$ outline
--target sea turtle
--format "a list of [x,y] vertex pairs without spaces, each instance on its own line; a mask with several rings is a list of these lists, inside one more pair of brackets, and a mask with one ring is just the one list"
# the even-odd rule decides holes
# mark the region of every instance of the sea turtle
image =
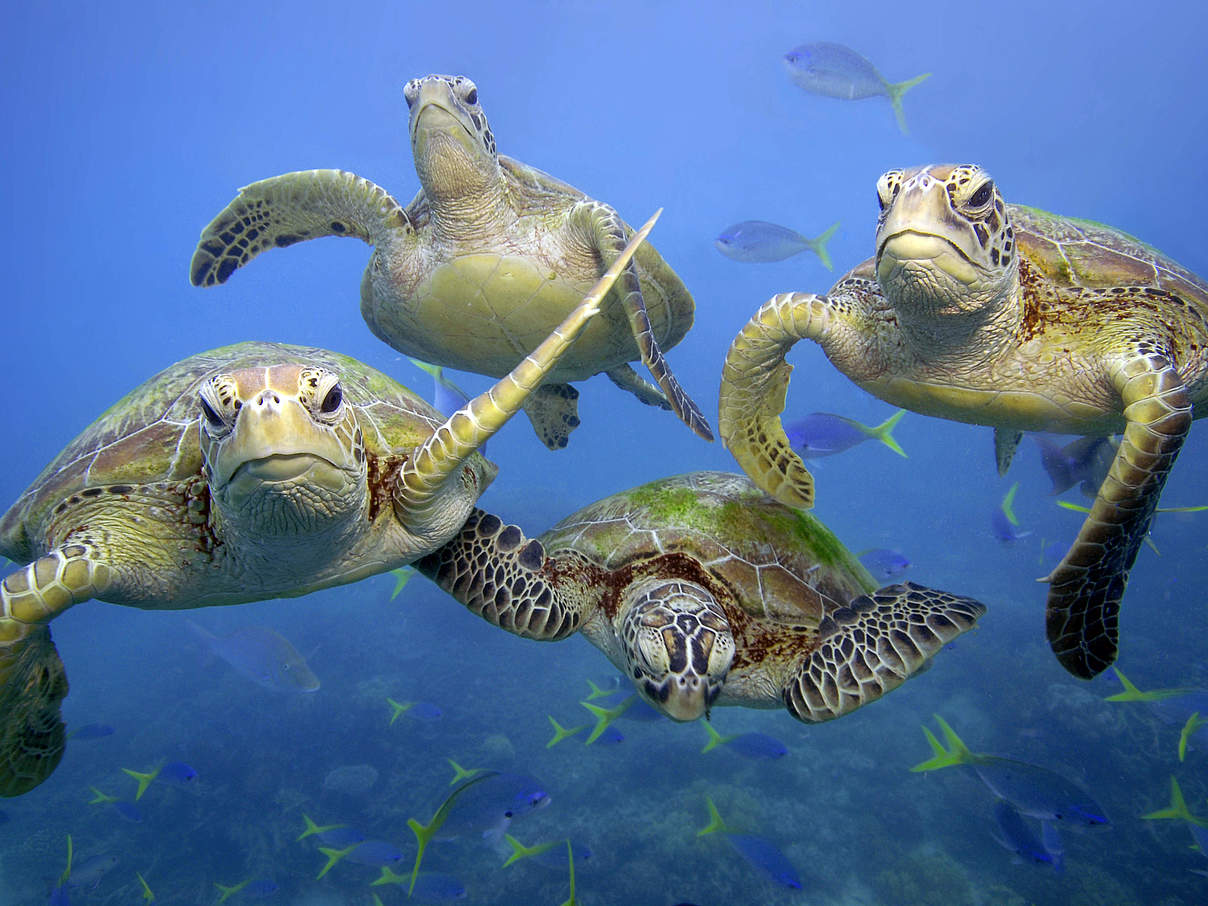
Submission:
[[825,296],[794,293],[775,296],[761,307],[732,343],[723,371],[719,421],[725,444],[759,485],[787,503],[810,506],[813,480],[787,442],[779,421],[790,371],[784,355],[799,338],[816,339],[832,363],[861,387],[891,404],[930,415],[994,426],[999,470],[1004,473],[1023,430],[1105,436],[1123,431],[1123,440],[1080,533],[1063,560],[1048,577],[1047,637],[1060,662],[1074,675],[1090,679],[1111,664],[1117,653],[1119,603],[1164,483],[1193,419],[1208,411],[1208,284],[1139,240],[1107,226],[1005,203],[990,175],[976,165],[936,165],[889,172],[880,177],[876,255],[841,278]]
[[590,504],[533,541],[495,516],[476,509],[458,535],[441,548],[416,561],[416,568],[485,620],[526,638],[554,641],[579,631],[610,658],[652,705],[676,720],[694,720],[716,704],[768,708],[783,706],[802,722],[829,721],[882,696],[925,666],[932,655],[973,625],[986,608],[980,602],[912,584],[879,588],[858,560],[814,516],[774,501],[743,476],[721,472],[696,472],[655,481]]
[[144,609],[182,609],[299,595],[397,568],[443,544],[458,530],[497,470],[477,450],[516,411],[592,316],[621,269],[615,266],[564,323],[509,375],[448,419],[389,377],[353,359],[320,349],[265,343],[243,343],[192,356],[166,369],[128,394],[71,442],[0,519],[0,554],[22,564],[0,583],[0,796],[20,795],[50,776],[64,751],[64,730],[59,707],[68,685],[47,624],[71,606],[91,598]]
[[[494,376],[505,374],[563,318],[623,248],[631,230],[613,208],[536,169],[498,153],[473,81],[461,76],[432,75],[406,83],[410,138],[420,189],[405,210],[386,190],[349,172],[329,169],[289,173],[250,184],[204,229],[191,262],[190,278],[195,286],[217,285],[264,250],[323,236],[351,236],[375,246],[361,284],[361,313],[376,336],[404,354],[442,366]],[[597,319],[524,407],[538,436],[551,449],[563,448],[578,421],[576,390],[569,384],[602,372],[645,403],[670,408],[702,438],[713,439],[707,421],[673,376],[661,353],[681,341],[693,322],[694,302],[684,285],[651,245],[642,246]],[[639,377],[627,363],[641,358],[663,392]]]

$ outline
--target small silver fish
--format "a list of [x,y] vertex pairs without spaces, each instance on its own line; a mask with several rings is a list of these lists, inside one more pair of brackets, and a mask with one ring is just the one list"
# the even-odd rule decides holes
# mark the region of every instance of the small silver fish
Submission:
[[244,627],[225,637],[215,635],[191,620],[186,620],[188,626],[211,652],[229,664],[239,673],[266,688],[287,692],[313,692],[319,688],[320,681],[311,670],[305,659],[288,640],[270,628],[255,626]]
[[784,55],[784,61],[790,77],[794,83],[810,93],[845,100],[856,100],[880,96],[889,98],[902,135],[909,134],[900,100],[904,93],[930,76],[926,73],[901,82],[891,83],[883,77],[871,62],[857,52],[843,45],[828,41],[799,45]]
[[731,225],[721,232],[715,240],[715,246],[723,255],[737,261],[752,263],[766,263],[784,260],[807,250],[814,252],[828,270],[834,270],[826,245],[839,226],[838,221],[817,237],[812,239],[788,228],[767,221],[751,220]]

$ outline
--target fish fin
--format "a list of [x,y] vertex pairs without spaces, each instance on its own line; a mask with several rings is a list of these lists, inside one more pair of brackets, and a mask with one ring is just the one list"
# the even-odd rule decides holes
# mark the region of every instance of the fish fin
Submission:
[[1168,819],[1180,819],[1201,826],[1208,826],[1208,822],[1191,814],[1186,803],[1177,779],[1171,775],[1171,803],[1169,807],[1151,812],[1141,816],[1145,820]]
[[891,433],[893,429],[905,414],[906,410],[900,409],[882,423],[870,429],[866,428],[872,437],[876,439],[888,447],[893,451],[903,457],[908,457]]
[[449,812],[457,798],[468,788],[500,772],[494,771],[484,771],[480,775],[469,780],[449,793],[434,814],[428,824],[422,824],[414,818],[409,818],[407,824],[416,836],[418,846],[416,858],[410,878],[408,898],[413,891],[424,853],[429,842],[446,820]]
[[1058,507],[1081,513],[1088,514],[1092,511],[1089,507],[1069,501],[1057,500],[1056,503]]
[[249,884],[252,879],[250,878],[236,885],[226,886],[214,881],[214,886],[222,893],[217,903],[223,903],[233,895],[241,890]]
[[1186,749],[1190,736],[1203,726],[1208,725],[1208,720],[1199,717],[1199,711],[1192,713],[1181,730],[1178,748],[1179,761],[1182,762],[1185,760]]
[[1008,522],[1013,526],[1018,526],[1019,522],[1014,512],[1013,507],[1014,500],[1020,483],[1017,481],[1013,483],[1004,496],[1000,504],[1000,508]]
[[151,772],[143,773],[134,771],[130,769],[122,768],[123,772],[138,781],[138,787],[134,798],[136,802],[141,799],[149,785],[158,775],[160,768],[157,768]]
[[389,884],[398,885],[402,885],[408,881],[408,876],[394,873],[388,865],[382,865],[380,876],[369,885],[372,886],[380,886]]
[[1000,476],[1006,475],[1023,436],[1021,431],[1011,431],[1000,428],[994,428],[994,442],[997,471]]
[[68,881],[71,872],[73,855],[73,842],[72,837],[69,833],[67,836],[67,857],[65,870],[60,877],[59,883],[62,884]]
[[136,876],[142,888],[142,899],[145,901],[150,902],[154,901],[155,896],[148,883],[140,872],[136,872]]
[[703,836],[717,832],[726,833],[727,829],[717,809],[710,796],[706,795],[706,802],[710,816],[710,821],[706,826],[698,830],[696,836]]
[[706,721],[703,724],[709,734],[709,739],[705,746],[700,750],[702,754],[707,752],[721,745],[723,745],[735,737],[731,736],[727,737],[720,734],[714,729],[710,722]]
[[567,737],[573,736],[581,730],[585,729],[586,725],[581,725],[571,728],[566,728],[559,724],[557,720],[551,715],[547,715],[547,718],[554,728],[554,735],[546,744],[546,748],[551,748]]
[[955,765],[970,763],[973,759],[972,754],[948,724],[938,715],[934,715],[942,730],[950,748],[945,748],[925,725],[923,730],[932,749],[933,757],[910,768],[911,772],[925,772]]
[[1147,532],[1142,539],[1145,544],[1152,549],[1157,556],[1161,556],[1161,552],[1153,541],[1149,533]]
[[826,245],[836,232],[840,224],[838,220],[815,238],[806,238],[806,244],[818,257],[827,270],[833,271],[833,265]]
[[1124,688],[1122,692],[1106,697],[1104,701],[1157,701],[1185,694],[1193,690],[1186,687],[1144,691],[1139,690],[1118,668],[1113,667],[1114,672]]
[[388,725],[392,725],[397,719],[414,705],[414,702],[398,702],[387,696],[386,701],[391,708],[392,712]]
[[580,704],[596,716],[597,720],[592,732],[585,741],[585,745],[591,745],[606,730],[609,725],[629,708],[635,700],[635,696],[631,696],[615,707],[610,709],[601,708],[586,701],[581,701]]
[[113,802],[117,802],[117,797],[105,793],[94,787],[90,787],[94,795],[88,804],[99,804]]
[[389,572],[396,577],[396,582],[390,597],[391,601],[395,600],[405,587],[410,580],[417,572],[415,568],[410,566],[404,566]]
[[568,855],[569,879],[570,893],[569,898],[560,905],[562,906],[577,906],[577,902],[575,892],[575,874],[574,867],[573,850],[570,839],[566,838],[566,844]]
[[437,380],[440,380],[443,375],[443,367],[428,363],[412,357],[408,357],[408,361],[414,366],[427,373]]
[[930,77],[931,73],[925,73],[910,79],[896,83],[885,82],[885,84],[899,129],[903,135],[909,135],[901,102],[901,98],[906,91]]

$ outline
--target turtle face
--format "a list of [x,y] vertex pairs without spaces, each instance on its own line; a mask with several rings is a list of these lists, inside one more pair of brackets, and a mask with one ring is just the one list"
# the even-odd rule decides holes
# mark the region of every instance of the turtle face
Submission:
[[735,645],[724,610],[709,592],[699,585],[687,581],[651,579],[627,589],[620,617],[619,640],[628,660],[629,672],[639,692],[657,708],[676,720],[691,721],[707,713],[721,691],[734,655]]
[[890,170],[879,178],[877,189],[880,210],[876,239],[876,273],[883,292],[901,310],[937,315],[981,311],[1001,299],[1013,286],[1016,269],[1014,233],[1002,198],[990,176],[978,166],[935,165],[909,170]]
[[462,76],[431,75],[409,81],[404,88],[404,96],[410,110],[409,131],[416,171],[427,195],[436,199],[470,194],[481,190],[482,184],[494,177],[498,164],[495,141],[479,102],[477,88],[471,80]]
[[212,496],[224,522],[266,535],[299,535],[318,531],[360,512],[366,499],[366,457],[354,407],[344,401],[338,375],[326,370],[290,364],[218,375],[203,384],[199,391],[201,447]]

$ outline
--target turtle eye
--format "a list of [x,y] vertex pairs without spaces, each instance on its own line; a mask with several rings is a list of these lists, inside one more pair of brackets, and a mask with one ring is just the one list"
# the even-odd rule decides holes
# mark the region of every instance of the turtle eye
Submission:
[[221,428],[225,427],[225,422],[219,415],[204,399],[200,399],[200,403],[203,415],[209,424],[216,428]]
[[982,207],[989,203],[993,195],[993,181],[988,180],[977,189],[970,198],[968,204],[971,207]]
[[342,402],[343,397],[341,386],[337,383],[328,391],[321,404],[320,408],[323,413],[327,414],[331,414],[338,410]]

